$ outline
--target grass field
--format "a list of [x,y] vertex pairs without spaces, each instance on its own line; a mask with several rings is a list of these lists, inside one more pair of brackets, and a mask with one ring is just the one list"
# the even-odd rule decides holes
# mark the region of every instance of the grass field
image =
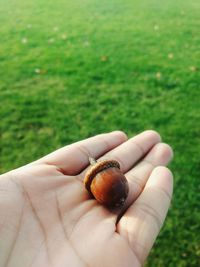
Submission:
[[173,202],[165,225],[145,266],[190,267],[200,267],[200,185],[199,181],[200,159],[200,54],[199,16],[200,2],[196,0],[170,0],[166,1],[152,0],[100,0],[60,0],[56,1],[48,0],[0,0],[0,91],[1,167],[0,171],[4,172],[27,163],[59,147],[95,134],[117,129],[123,130],[130,136],[149,128],[160,132],[164,141],[170,143],[175,153],[175,158],[171,166],[175,176],[175,186]]

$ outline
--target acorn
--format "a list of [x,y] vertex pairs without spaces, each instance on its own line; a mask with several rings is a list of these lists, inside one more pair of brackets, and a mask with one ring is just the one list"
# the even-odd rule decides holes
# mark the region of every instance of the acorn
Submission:
[[123,205],[128,195],[129,190],[128,183],[126,178],[120,169],[120,164],[115,160],[107,160],[97,161],[92,158],[88,158],[92,167],[87,171],[84,179],[84,183],[86,188],[95,199],[101,204],[105,205],[109,207],[119,207]]

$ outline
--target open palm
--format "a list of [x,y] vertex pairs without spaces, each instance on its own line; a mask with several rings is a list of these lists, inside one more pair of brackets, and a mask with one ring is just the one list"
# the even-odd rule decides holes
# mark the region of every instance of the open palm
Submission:
[[[95,267],[142,266],[159,232],[165,218],[169,206],[172,193],[172,173],[165,166],[172,157],[172,149],[167,145],[161,142],[160,137],[155,131],[146,131],[128,140],[123,132],[116,131],[107,134],[103,134],[81,141],[58,150],[35,162],[0,176],[0,266],[9,267]],[[125,174],[129,183],[129,194],[123,210],[110,210],[99,204],[89,196],[83,185],[84,174],[89,164],[88,155],[96,159],[101,158],[116,159],[120,164],[122,170]]]

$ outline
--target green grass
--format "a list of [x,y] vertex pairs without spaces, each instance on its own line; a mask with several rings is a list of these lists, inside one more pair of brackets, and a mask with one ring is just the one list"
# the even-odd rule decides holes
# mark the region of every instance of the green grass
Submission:
[[199,69],[200,57],[199,12],[200,4],[199,0],[170,0],[166,1],[152,0],[101,0],[49,1],[41,0],[30,1],[20,0],[0,0],[0,92],[1,104],[0,109],[1,123],[1,173],[32,161],[61,146],[98,133],[119,129],[124,130],[130,136],[149,128],[160,132],[164,141],[170,143],[175,152],[175,158],[171,166],[175,176],[175,186],[173,202],[165,225],[147,262],[147,266],[185,267],[200,266],[200,215],[199,211],[200,195],[199,173],[200,165],[200,89],[199,85],[200,81]]

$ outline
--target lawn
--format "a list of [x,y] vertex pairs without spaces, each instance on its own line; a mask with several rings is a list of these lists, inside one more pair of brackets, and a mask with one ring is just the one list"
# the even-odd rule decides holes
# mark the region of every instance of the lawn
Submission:
[[4,172],[27,163],[57,148],[92,135],[117,129],[125,130],[129,137],[146,129],[154,129],[160,132],[164,140],[174,148],[175,158],[171,165],[175,178],[174,199],[164,227],[145,266],[168,267],[200,267],[200,185],[199,181],[200,159],[200,58],[199,12],[200,6],[199,0],[170,0],[166,1],[152,0],[79,0],[69,1],[36,0],[32,1],[20,0],[0,0],[0,116],[1,144],[0,171]]

